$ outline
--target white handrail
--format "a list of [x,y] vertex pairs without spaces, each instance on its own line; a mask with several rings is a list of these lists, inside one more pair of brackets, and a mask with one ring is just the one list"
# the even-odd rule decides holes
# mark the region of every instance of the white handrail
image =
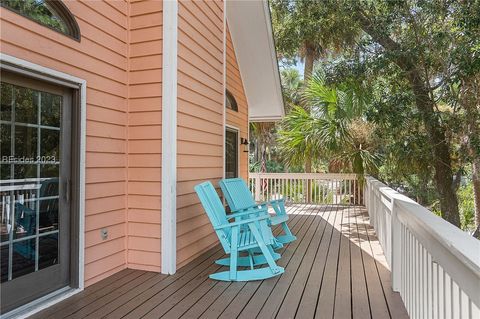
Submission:
[[326,173],[249,173],[249,186],[257,201],[263,201],[284,198],[286,202],[295,203],[337,204],[363,204],[363,188],[360,183],[356,174]]
[[372,177],[367,177],[365,185],[365,203],[370,216],[370,220],[377,234],[392,272],[392,285],[394,290],[399,292],[410,316],[414,318],[480,318],[480,242],[407,197],[395,191]]
[[254,178],[258,176],[268,178],[283,178],[300,179],[304,178],[319,179],[339,179],[343,180],[352,179],[357,179],[359,175],[350,173],[249,173],[249,178]]

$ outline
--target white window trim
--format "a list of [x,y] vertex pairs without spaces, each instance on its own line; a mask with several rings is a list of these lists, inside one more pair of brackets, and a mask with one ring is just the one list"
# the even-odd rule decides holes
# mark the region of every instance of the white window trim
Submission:
[[163,1],[163,27],[162,96],[162,160],[161,215],[161,272],[165,274],[174,274],[176,271],[176,197],[177,169],[177,80],[178,46],[178,0]]
[[79,252],[78,261],[78,272],[77,276],[78,284],[78,288],[65,287],[24,305],[3,315],[2,313],[2,318],[7,318],[12,317],[19,318],[23,318],[27,317],[67,298],[83,290],[84,286],[85,242],[84,244],[85,230],[85,157],[86,133],[86,90],[87,84],[86,80],[71,75],[2,53],[0,53],[0,63],[4,69],[19,72],[32,78],[73,88],[78,89],[80,93],[80,137],[79,182],[78,224],[78,248]]

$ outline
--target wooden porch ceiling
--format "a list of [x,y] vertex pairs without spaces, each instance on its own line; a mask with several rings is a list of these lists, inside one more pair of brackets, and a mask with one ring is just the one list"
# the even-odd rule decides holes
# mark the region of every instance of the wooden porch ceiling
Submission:
[[303,204],[288,207],[290,216],[289,225],[298,240],[283,248],[279,265],[285,267],[285,274],[268,280],[244,283],[217,282],[209,279],[208,275],[220,269],[213,261],[222,257],[223,252],[218,245],[182,268],[173,277],[149,272],[127,269],[89,287],[84,291],[31,317],[34,318],[226,318],[372,318],[409,318],[399,295],[391,290],[390,273],[386,266],[385,258],[373,230],[368,223],[368,217],[364,208],[357,206],[346,207],[331,205],[317,205]]

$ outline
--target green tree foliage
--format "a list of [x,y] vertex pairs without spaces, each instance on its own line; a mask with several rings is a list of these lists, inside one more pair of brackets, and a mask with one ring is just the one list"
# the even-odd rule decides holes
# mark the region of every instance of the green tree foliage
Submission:
[[469,183],[460,187],[458,193],[459,198],[461,223],[461,228],[467,230],[472,231],[475,227],[475,223],[474,219],[475,211],[474,202],[472,201],[473,195],[473,184]]
[[303,80],[301,79],[300,74],[298,70],[294,68],[285,68],[287,69],[282,69],[281,74],[281,79],[283,94],[286,104],[286,112],[288,112],[293,105],[299,105],[300,103],[302,87],[303,87]]
[[[462,103],[458,93],[472,85],[472,80],[478,72],[478,50],[479,36],[478,19],[480,6],[478,1],[378,1],[339,1],[335,13],[352,17],[351,23],[363,30],[364,35],[339,67],[334,68],[337,78],[357,79],[361,76],[365,81],[377,82],[378,77],[385,77],[389,88],[396,93],[393,98],[402,98],[402,92],[407,103],[396,105],[391,97],[383,97],[385,106],[390,108],[392,112],[384,117],[391,117],[391,124],[401,126],[401,123],[393,123],[413,115],[412,121],[418,123],[419,128],[411,133],[424,133],[431,156],[432,180],[438,195],[442,216],[458,227],[460,221],[456,191],[466,159],[461,157],[461,131],[465,131],[465,121],[459,120],[462,113],[467,113],[466,103]],[[476,101],[468,104],[475,105]]]
[[42,0],[1,0],[0,4],[6,7],[14,10],[21,14],[39,22],[40,23],[67,34],[69,32],[68,28],[62,20],[58,16],[54,10],[50,7],[48,1]]
[[300,56],[305,62],[304,76],[307,78],[312,74],[315,61],[321,56],[339,50],[347,44],[353,43],[357,33],[357,29],[351,28],[347,17],[335,14],[326,5],[320,5],[314,1],[310,0],[270,0],[272,11],[272,22],[278,51],[282,58],[295,59]]
[[[342,108],[337,109],[332,105],[355,105],[337,101],[345,97],[354,97],[367,108],[357,108],[356,118],[362,125],[369,124],[361,130],[373,146],[369,151],[380,154],[382,159],[378,176],[410,194],[423,204],[432,207],[436,205],[444,218],[458,226],[465,226],[464,196],[460,201],[457,192],[464,194],[462,181],[466,175],[473,185],[473,196],[476,200],[477,225],[480,224],[480,9],[479,0],[465,1],[412,0],[401,1],[380,0],[353,0],[317,1],[272,1],[275,34],[278,38],[279,53],[291,58],[305,47],[303,39],[311,39],[321,48],[336,54],[322,54],[322,67],[326,75],[319,88],[309,85],[306,90],[315,89],[318,94],[309,96],[310,105],[322,105],[327,107],[307,109],[303,114],[295,108],[285,122],[312,119],[341,119]],[[284,132],[288,129],[299,129],[297,133],[282,133],[285,144],[301,145],[300,150],[308,149],[306,143],[311,137],[300,142],[300,134],[311,129],[304,123],[299,126],[282,127]],[[326,136],[337,136],[339,145],[344,134],[330,135],[333,130],[324,130],[319,156],[333,158],[331,144],[326,143]],[[347,130],[353,138],[359,135],[348,124]],[[338,34],[351,32],[350,36],[338,41]],[[363,141],[357,143],[357,150],[363,150],[367,144]],[[338,21],[342,21],[343,28],[338,27]]]
[[361,118],[362,111],[365,107],[365,102],[356,95],[354,90],[342,90],[338,88],[325,85],[322,72],[317,72],[310,79],[303,95],[304,103],[308,108],[296,107],[285,117],[280,126],[278,141],[285,162],[289,167],[312,161],[313,166],[318,167],[324,159],[329,161],[329,171],[344,171],[362,174],[376,170],[378,158],[373,149],[372,127]]

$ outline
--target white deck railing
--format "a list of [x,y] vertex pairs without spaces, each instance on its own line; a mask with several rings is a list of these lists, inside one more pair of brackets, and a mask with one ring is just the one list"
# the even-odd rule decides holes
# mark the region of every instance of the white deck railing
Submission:
[[394,290],[400,292],[402,299],[411,318],[480,318],[480,241],[457,228],[407,197],[402,195],[373,178],[367,176],[364,191],[366,204],[372,226],[374,227],[392,272],[392,285]]
[[328,204],[363,204],[363,189],[360,185],[356,174],[337,174],[315,173],[249,173],[249,186],[257,201],[263,201],[281,198],[284,198],[287,203],[305,203]]
[[30,178],[32,179],[2,180],[0,182],[0,224],[6,227],[4,231],[10,232],[13,226],[13,222],[15,219],[15,204],[18,203],[30,208],[34,209],[38,191],[40,189],[42,181],[48,180],[48,178],[36,179],[38,178]]

